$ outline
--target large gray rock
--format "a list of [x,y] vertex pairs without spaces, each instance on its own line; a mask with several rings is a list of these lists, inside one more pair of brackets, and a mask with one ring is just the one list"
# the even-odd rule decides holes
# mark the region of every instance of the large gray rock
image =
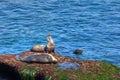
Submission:
[[80,68],[80,65],[78,63],[74,62],[64,62],[57,65],[58,70],[59,69],[65,69],[63,70],[68,69],[76,69],[76,70]]
[[43,63],[56,63],[57,61],[57,59],[50,54],[46,53],[42,54],[33,54],[26,56],[21,56],[23,57],[17,56],[16,55],[16,59],[24,62],[30,62],[28,63],[32,62]]

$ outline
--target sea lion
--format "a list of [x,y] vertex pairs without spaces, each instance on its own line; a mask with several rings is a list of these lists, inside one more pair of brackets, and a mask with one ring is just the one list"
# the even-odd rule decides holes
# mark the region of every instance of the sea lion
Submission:
[[38,52],[45,52],[45,45],[36,45],[32,47],[31,50],[31,51]]
[[56,63],[57,61],[57,59],[50,54],[46,53],[42,54],[33,54],[26,56],[21,56],[23,57],[17,56],[16,55],[16,59],[21,61],[31,63],[31,62],[44,63]]
[[50,53],[54,53],[54,42],[52,38],[51,34],[48,34],[47,40],[48,42],[46,46],[44,45],[36,45],[31,48],[31,51],[38,52],[43,52]]
[[74,54],[82,54],[83,50],[79,49],[76,49],[74,52]]
[[54,42],[52,38],[51,34],[48,34],[48,35],[47,39],[48,43],[45,48],[45,51],[49,53],[54,53],[54,48],[55,50],[54,43]]

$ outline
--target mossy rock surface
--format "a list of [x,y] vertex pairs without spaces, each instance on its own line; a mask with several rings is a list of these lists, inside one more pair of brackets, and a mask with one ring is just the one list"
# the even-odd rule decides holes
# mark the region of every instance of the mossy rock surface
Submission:
[[[28,74],[28,77],[31,77],[29,76],[31,73],[35,73],[34,74],[32,78],[34,78],[31,80],[39,80],[41,78],[43,80],[120,80],[120,68],[117,67],[113,65],[106,62],[102,62],[89,60],[76,60],[78,59],[64,57],[58,54],[52,53],[51,53],[57,60],[58,58],[58,63],[56,64],[50,64],[34,63],[28,63],[22,62],[18,60],[16,60],[15,56],[17,55],[15,54],[11,54],[1,55],[0,58],[0,63],[3,63],[8,65],[12,67],[15,67],[19,73],[23,71],[25,71],[25,66],[29,67],[28,68],[28,71],[27,68],[25,73],[21,73],[23,74],[21,75]],[[63,63],[61,62],[75,62],[80,65],[80,69],[77,70],[73,69],[65,69],[67,70],[57,69],[56,67],[59,63]],[[24,56],[32,54],[43,54],[41,53],[34,53],[27,51],[22,53],[21,52],[20,56]],[[22,76],[22,80],[25,77],[27,76]],[[37,66],[37,71],[36,69]],[[11,75],[10,73],[9,75]]]

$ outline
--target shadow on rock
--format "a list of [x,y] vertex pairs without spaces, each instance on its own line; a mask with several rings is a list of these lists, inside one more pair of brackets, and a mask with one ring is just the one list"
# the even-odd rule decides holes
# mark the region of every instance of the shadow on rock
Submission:
[[17,67],[13,67],[9,65],[4,63],[0,63],[0,76],[6,78],[3,80],[21,80],[20,74],[19,73],[17,69],[15,68]]
[[[7,64],[3,63],[0,62],[0,80],[22,80],[21,76],[19,72],[16,67],[13,67]],[[38,73],[37,75],[36,73],[35,80],[46,80],[45,77],[46,76],[42,73]]]
[[44,74],[40,72],[36,74],[35,79],[36,80],[46,80],[46,78]]

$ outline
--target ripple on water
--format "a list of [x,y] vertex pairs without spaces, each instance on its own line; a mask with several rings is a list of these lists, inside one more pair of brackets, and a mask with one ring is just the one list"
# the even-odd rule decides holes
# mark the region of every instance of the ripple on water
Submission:
[[[62,55],[65,56],[75,57],[76,58],[86,60],[84,59],[97,60],[104,60],[120,66],[119,60],[120,52],[119,53],[120,47],[119,49],[120,45],[119,43],[120,39],[120,21],[119,23],[120,17],[120,12],[119,14],[120,8],[119,9],[120,1],[118,0],[115,1],[111,0],[102,1],[104,0],[89,1],[77,0],[73,1],[73,0],[68,1],[62,0],[61,1],[57,0],[46,1],[40,0],[5,0],[0,2],[0,52],[1,54],[6,53],[19,53],[25,50],[29,50],[34,44],[45,44],[47,43],[46,38],[48,33],[52,33],[54,41],[55,41],[56,51],[57,52]],[[73,54],[73,51],[77,48],[83,49],[83,54],[81,55],[77,55]]]

